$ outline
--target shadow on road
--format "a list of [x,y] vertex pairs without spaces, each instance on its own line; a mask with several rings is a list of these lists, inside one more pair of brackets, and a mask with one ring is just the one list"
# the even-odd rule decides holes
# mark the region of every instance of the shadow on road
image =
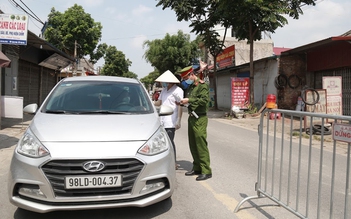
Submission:
[[89,219],[113,219],[117,218],[122,219],[126,218],[130,219],[143,218],[154,218],[159,216],[170,210],[172,206],[172,202],[171,198],[165,200],[161,202],[147,207],[141,208],[132,207],[122,208],[116,208],[93,210],[69,211],[60,211],[45,213],[44,214],[32,212],[18,208],[14,214],[14,219],[63,219],[61,218],[68,219],[76,219],[80,218]]
[[[258,210],[265,218],[270,219],[274,219],[275,217],[270,214],[266,211],[265,212],[264,208],[279,207],[281,207],[277,204],[272,202],[272,203],[267,204],[266,201],[270,202],[271,201],[266,199],[264,200],[265,204],[257,204],[251,200],[247,200],[247,203],[249,203],[251,207],[242,207],[238,210],[251,209],[253,208]],[[240,196],[244,199],[248,197],[246,194],[240,193]],[[258,200],[260,199],[256,199],[254,200]]]
[[1,126],[0,133],[0,149],[8,148],[16,144],[21,136],[28,126],[32,120],[33,116],[34,115],[27,115],[25,114],[23,118],[24,119],[6,118],[1,117],[1,123],[0,121]]
[[7,129],[13,129],[18,130],[25,129],[31,121],[33,119],[34,115],[28,114],[24,114],[23,117],[23,119],[10,118],[6,118],[2,117],[1,120],[1,128],[0,130]]
[[178,170],[190,171],[191,170],[193,165],[192,166],[192,162],[184,160],[177,160],[178,168]]
[[1,143],[0,145],[0,149],[3,149],[8,148],[16,144],[17,144],[17,143],[19,139],[15,137],[7,136],[9,135],[0,134]]

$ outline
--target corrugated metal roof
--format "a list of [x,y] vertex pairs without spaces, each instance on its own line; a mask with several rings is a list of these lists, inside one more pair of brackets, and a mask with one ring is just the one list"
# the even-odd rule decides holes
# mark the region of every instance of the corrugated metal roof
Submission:
[[308,52],[310,50],[316,49],[316,48],[324,46],[328,44],[330,44],[342,41],[350,41],[351,43],[351,36],[335,36],[337,37],[333,37],[327,38],[323,40],[317,41],[313,43],[291,49],[287,51],[282,52],[281,55],[290,55],[295,54]]
[[273,47],[273,51],[274,55],[281,55],[282,52],[286,51],[291,49],[291,48],[277,47]]

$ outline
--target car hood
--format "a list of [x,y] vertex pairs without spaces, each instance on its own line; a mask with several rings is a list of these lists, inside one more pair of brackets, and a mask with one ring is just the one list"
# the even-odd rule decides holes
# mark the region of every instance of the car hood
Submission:
[[160,121],[158,116],[156,113],[136,115],[120,115],[122,114],[114,115],[110,114],[106,115],[99,114],[79,115],[55,114],[47,114],[38,112],[33,119],[29,127],[38,139],[43,142],[60,142],[64,141],[77,142],[90,142],[123,141],[144,141],[149,139],[156,131],[160,126]]

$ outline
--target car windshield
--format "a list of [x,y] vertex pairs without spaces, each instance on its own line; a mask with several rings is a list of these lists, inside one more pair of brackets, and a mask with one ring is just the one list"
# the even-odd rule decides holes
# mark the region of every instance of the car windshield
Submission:
[[53,91],[48,98],[42,110],[45,113],[68,114],[109,114],[107,113],[116,114],[144,114],[153,112],[152,104],[143,86],[137,83],[92,81],[69,81],[65,82],[61,82]]

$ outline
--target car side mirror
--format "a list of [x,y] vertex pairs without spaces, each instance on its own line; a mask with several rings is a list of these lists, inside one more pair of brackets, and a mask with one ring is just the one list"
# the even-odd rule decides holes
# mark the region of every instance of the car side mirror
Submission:
[[162,104],[159,108],[158,112],[159,116],[163,116],[172,115],[173,113],[173,108],[169,106],[163,105]]
[[30,104],[26,106],[23,108],[23,112],[29,114],[35,114],[38,108],[38,105],[34,103],[35,104]]

